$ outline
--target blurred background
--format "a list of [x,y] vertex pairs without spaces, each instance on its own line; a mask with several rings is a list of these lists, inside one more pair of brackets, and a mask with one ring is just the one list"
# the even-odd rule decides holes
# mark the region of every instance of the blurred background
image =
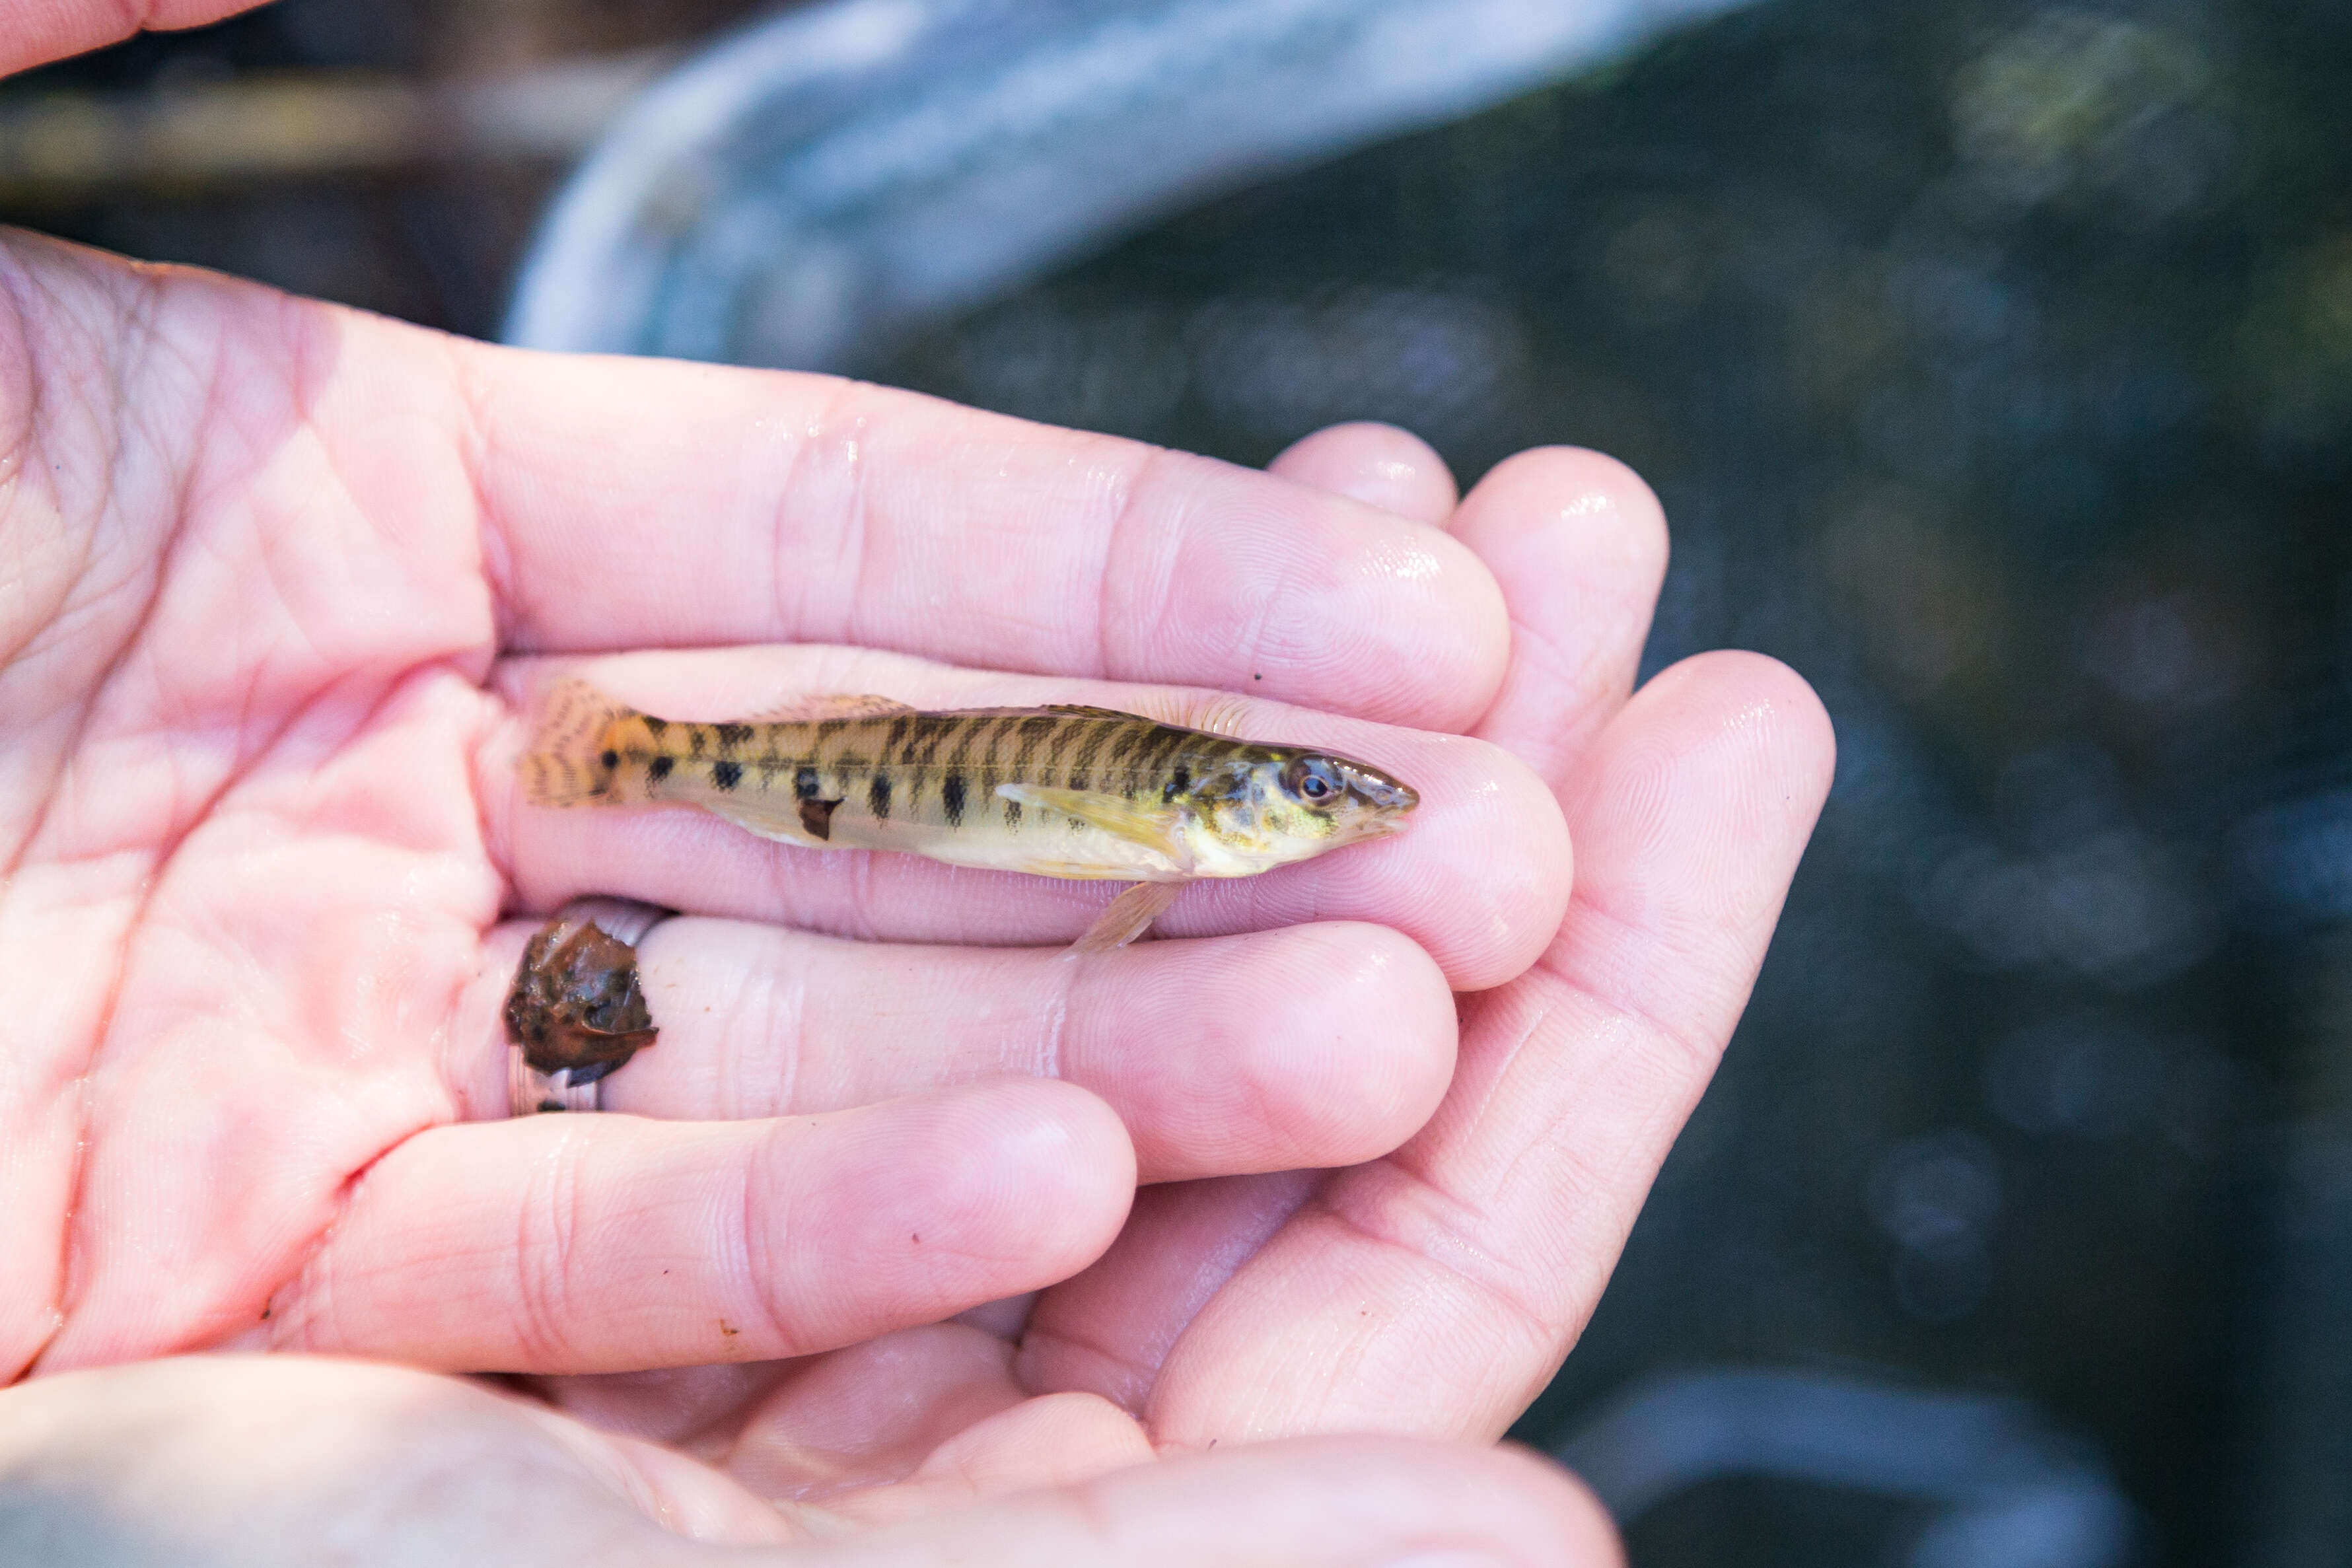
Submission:
[[289,0],[220,27],[142,40],[0,84],[0,218],[151,258],[200,263],[481,337],[843,369],[982,405],[1258,463],[1324,423],[1376,417],[1421,431],[1469,482],[1518,447],[1574,441],[1624,458],[1664,498],[1675,548],[1649,667],[1716,645],[1764,648],[1811,678],[1838,721],[1839,779],[1736,1047],[1673,1157],[1587,1337],[1517,1434],[1579,1463],[1620,1511],[1636,1565],[2352,1564],[2352,10],[2336,0],[1790,0],[1150,3],[842,0],[782,11],[719,0]]

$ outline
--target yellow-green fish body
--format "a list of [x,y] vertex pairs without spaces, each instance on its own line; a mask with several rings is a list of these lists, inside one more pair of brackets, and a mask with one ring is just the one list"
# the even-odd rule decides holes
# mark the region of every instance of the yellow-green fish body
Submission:
[[1397,830],[1418,799],[1409,787],[1362,763],[1303,748],[1260,744],[1105,709],[1066,706],[922,712],[882,698],[816,698],[788,716],[721,723],[668,721],[636,711],[573,679],[550,693],[523,774],[528,800],[547,806],[674,803],[702,807],[761,837],[810,847],[908,851],[946,863],[1064,878],[1122,879],[1163,886],[1131,889],[1080,946],[1110,947],[1140,933],[1181,883],[1197,879],[1246,876]]

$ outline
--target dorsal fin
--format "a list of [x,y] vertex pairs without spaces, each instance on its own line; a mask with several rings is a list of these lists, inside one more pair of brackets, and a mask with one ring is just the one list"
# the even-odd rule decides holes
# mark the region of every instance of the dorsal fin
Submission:
[[815,722],[889,717],[915,711],[910,705],[892,699],[872,694],[807,694],[792,697],[763,711],[744,716],[737,721],[757,723]]

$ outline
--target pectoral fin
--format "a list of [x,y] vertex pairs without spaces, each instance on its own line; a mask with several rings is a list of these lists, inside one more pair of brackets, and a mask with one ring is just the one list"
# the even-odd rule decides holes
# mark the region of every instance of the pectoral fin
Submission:
[[1032,784],[1008,783],[997,785],[996,795],[1019,803],[1024,808],[1060,813],[1164,857],[1179,872],[1191,872],[1192,858],[1178,833],[1176,816],[1168,809],[1143,806],[1118,795]]
[[1069,956],[1109,952],[1136,940],[1169,907],[1185,884],[1179,882],[1141,882],[1132,885],[1116,898],[1068,951]]

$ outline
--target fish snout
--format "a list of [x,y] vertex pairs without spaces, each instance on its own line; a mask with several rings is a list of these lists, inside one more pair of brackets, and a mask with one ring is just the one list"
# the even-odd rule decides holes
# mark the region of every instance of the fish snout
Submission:
[[1418,805],[1419,795],[1410,786],[1368,768],[1349,764],[1343,770],[1349,789],[1367,805],[1381,811],[1401,814],[1411,811]]

